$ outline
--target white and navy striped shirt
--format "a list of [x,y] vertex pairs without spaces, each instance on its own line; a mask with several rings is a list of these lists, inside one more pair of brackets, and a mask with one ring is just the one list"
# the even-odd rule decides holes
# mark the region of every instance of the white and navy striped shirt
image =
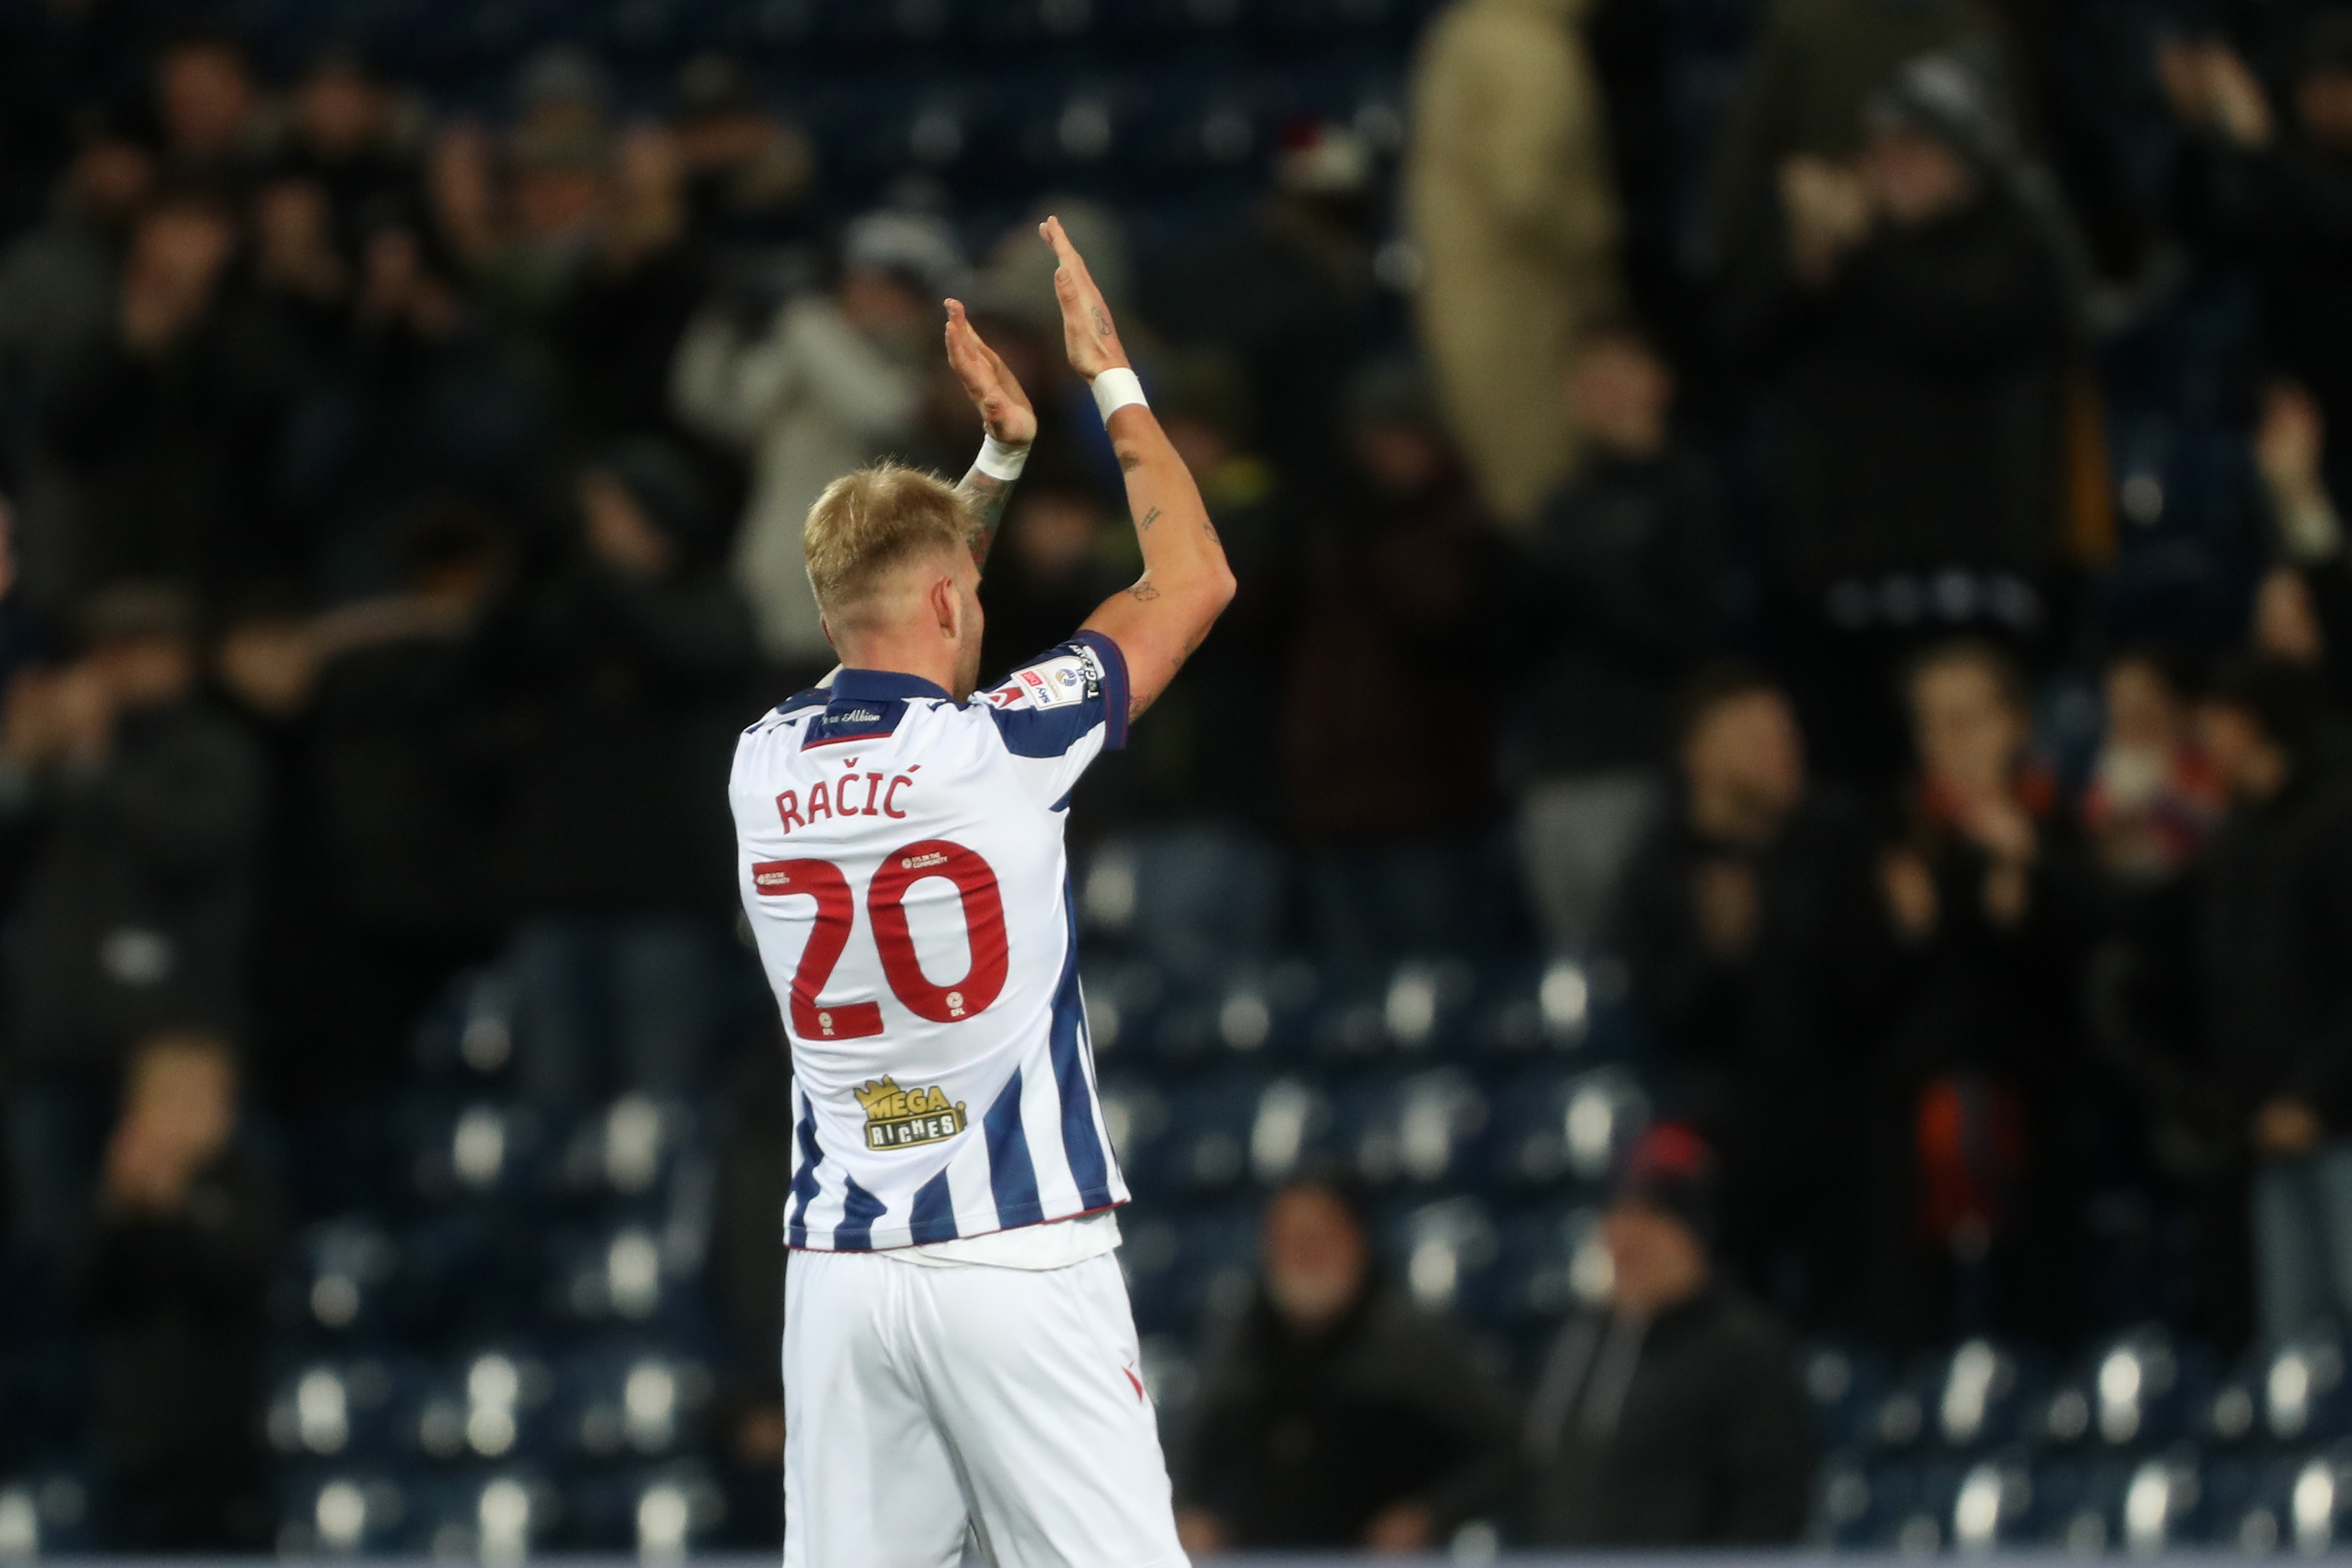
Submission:
[[1124,742],[1129,689],[1123,656],[1108,637],[1084,631],[963,704],[916,676],[851,668],[788,701],[743,732],[730,781],[742,899],[792,1041],[794,1172],[785,1215],[790,1247],[830,1250],[887,1250],[1036,1225],[1123,1205],[1129,1196],[1101,1118],[1079,981],[1064,835],[1069,792],[1090,761]]

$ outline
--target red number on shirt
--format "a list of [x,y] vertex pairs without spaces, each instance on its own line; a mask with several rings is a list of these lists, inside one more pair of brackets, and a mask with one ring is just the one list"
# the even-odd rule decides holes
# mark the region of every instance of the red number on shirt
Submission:
[[[885,973],[894,994],[917,1016],[936,1023],[959,1021],[982,1011],[1000,995],[1007,974],[1007,939],[998,883],[990,867],[979,854],[947,840],[931,839],[910,844],[887,857],[868,892],[868,910]],[[915,881],[935,877],[949,880],[958,889],[971,953],[966,974],[948,985],[934,985],[922,971],[910,938],[904,898]]]
[[[1008,944],[999,886],[992,869],[978,853],[949,841],[934,839],[911,843],[888,854],[868,891],[868,911],[885,974],[896,997],[917,1016],[938,1024],[961,1021],[977,1015],[999,998],[1008,971]],[[762,897],[809,896],[817,905],[816,921],[792,983],[788,1009],[794,1032],[807,1039],[865,1037],[883,1032],[879,1006],[870,1000],[820,1006],[817,1001],[846,947],[854,911],[850,890],[842,871],[829,861],[803,859],[754,864],[753,889]],[[904,900],[915,882],[932,876],[947,879],[958,889],[971,953],[966,974],[947,985],[935,984],[924,974],[911,940]]]
[[755,890],[765,897],[811,896],[816,902],[816,920],[791,985],[789,1010],[793,1029],[803,1038],[854,1038],[881,1034],[883,1027],[878,1004],[866,1000],[820,1007],[817,1000],[846,946],[855,912],[851,894],[843,873],[833,863],[814,859],[759,863],[752,868]]

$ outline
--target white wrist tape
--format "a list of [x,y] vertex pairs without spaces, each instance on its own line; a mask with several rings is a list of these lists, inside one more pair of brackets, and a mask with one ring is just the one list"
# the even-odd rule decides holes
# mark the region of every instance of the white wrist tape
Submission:
[[1092,379],[1090,387],[1100,416],[1107,423],[1111,415],[1119,408],[1130,405],[1149,406],[1139,379],[1131,368],[1120,367],[1102,372]]
[[983,446],[973,466],[980,472],[996,479],[1009,482],[1019,479],[1030,451],[1027,447],[1011,447],[999,442],[991,435],[984,435]]

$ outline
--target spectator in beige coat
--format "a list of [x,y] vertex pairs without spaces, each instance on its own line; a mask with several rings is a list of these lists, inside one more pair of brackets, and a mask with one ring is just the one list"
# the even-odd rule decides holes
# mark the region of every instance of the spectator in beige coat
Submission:
[[1543,498],[1574,466],[1577,444],[1558,395],[1580,327],[1618,305],[1619,209],[1609,170],[1601,93],[1579,28],[1587,0],[1455,0],[1433,20],[1418,59],[1412,90],[1413,134],[1405,177],[1412,230],[1426,268],[1420,298],[1420,327],[1446,416],[1491,512],[1509,526],[1529,525]]

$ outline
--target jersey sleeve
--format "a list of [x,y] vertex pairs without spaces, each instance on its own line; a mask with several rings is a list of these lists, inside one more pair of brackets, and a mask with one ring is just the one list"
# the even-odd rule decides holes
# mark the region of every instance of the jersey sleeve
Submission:
[[972,698],[975,704],[984,708],[1028,787],[1043,805],[1057,806],[1097,754],[1125,746],[1129,709],[1129,677],[1123,655],[1113,640],[1088,629],[1015,668],[1002,684]]

